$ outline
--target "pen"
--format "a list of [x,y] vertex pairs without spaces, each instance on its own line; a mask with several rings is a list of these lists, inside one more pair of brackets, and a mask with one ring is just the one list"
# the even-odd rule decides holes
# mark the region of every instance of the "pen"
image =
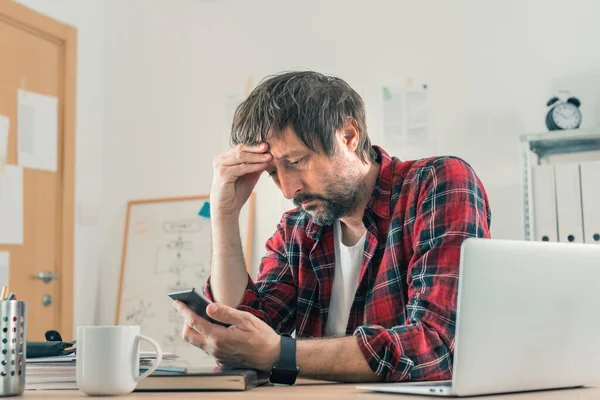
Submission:
[[14,292],[11,292],[8,296],[6,300],[15,300],[16,298],[16,294],[15,296]]
[[6,297],[8,290],[8,286],[4,286],[3,285],[2,290],[0,297],[0,300],[5,300],[6,298]]

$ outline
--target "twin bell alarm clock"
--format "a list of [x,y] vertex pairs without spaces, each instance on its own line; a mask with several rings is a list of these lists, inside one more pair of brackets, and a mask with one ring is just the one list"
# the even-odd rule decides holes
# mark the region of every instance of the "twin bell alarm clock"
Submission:
[[569,97],[565,100],[561,100],[557,95],[547,102],[547,106],[550,107],[546,116],[546,126],[550,131],[559,130],[570,130],[579,128],[582,120],[582,116],[579,108],[581,104],[580,100],[574,97]]

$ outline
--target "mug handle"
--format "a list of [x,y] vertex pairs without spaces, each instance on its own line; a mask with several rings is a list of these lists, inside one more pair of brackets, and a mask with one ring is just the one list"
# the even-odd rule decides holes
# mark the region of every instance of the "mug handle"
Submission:
[[[153,345],[157,353],[157,356],[151,368],[146,371],[141,375],[134,377],[136,383],[143,379],[147,377],[153,372],[154,372],[161,362],[163,357],[163,353],[161,348],[159,344],[153,339],[147,336],[143,335],[136,335],[136,341],[144,340],[148,342]],[[137,353],[139,358],[139,353],[135,352]]]

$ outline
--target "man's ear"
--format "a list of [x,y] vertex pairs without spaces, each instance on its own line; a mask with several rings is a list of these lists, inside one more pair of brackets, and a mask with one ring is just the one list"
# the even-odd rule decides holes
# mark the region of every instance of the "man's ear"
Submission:
[[357,149],[359,137],[359,132],[357,123],[355,119],[349,116],[344,123],[337,132],[340,143],[343,146],[351,153]]

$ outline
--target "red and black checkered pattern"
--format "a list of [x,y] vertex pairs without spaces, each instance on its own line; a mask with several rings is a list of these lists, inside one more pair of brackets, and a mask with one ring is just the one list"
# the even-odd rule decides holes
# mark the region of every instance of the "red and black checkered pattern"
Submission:
[[[467,163],[455,157],[441,157],[403,162],[390,156],[380,148],[375,147],[380,165],[379,177],[363,218],[367,231],[358,289],[351,309],[346,334],[355,336],[362,351],[372,370],[389,381],[451,379],[453,358],[460,251],[461,243],[468,237],[490,237],[491,212],[486,192],[478,177]],[[261,262],[257,282],[250,279],[239,309],[250,312],[281,333],[290,333],[296,329],[296,337],[323,337],[325,333],[335,265],[333,226],[318,226],[296,209],[284,214],[276,232],[266,243],[267,252]],[[206,287],[207,296],[211,297],[209,281]]]

